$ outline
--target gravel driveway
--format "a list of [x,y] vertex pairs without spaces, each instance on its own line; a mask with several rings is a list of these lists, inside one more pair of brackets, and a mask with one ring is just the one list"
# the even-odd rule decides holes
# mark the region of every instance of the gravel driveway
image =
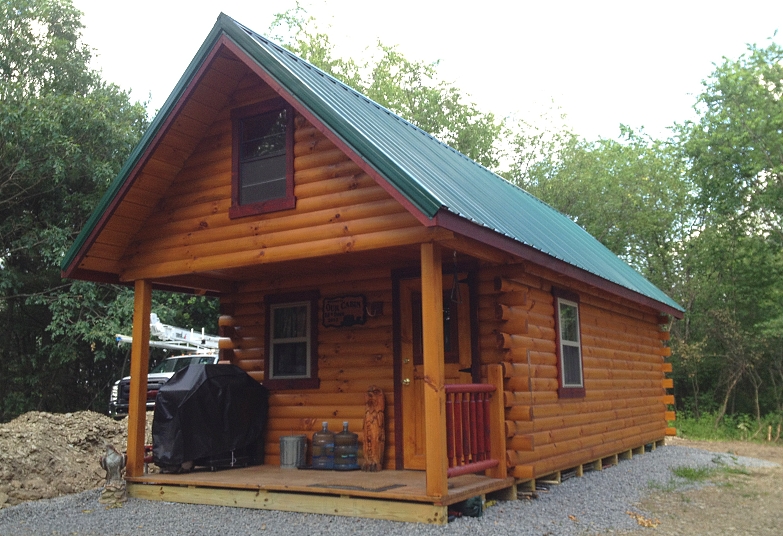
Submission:
[[666,446],[598,472],[590,472],[579,478],[572,478],[539,494],[537,499],[497,503],[488,507],[480,518],[461,517],[445,526],[418,525],[387,521],[198,505],[188,505],[131,499],[120,508],[106,508],[98,502],[99,490],[32,502],[0,510],[0,535],[94,535],[127,536],[141,534],[178,535],[212,535],[229,536],[268,533],[277,535],[340,534],[390,535],[431,534],[466,535],[482,534],[549,535],[565,536],[595,534],[640,528],[636,521],[649,515],[635,505],[654,489],[675,486],[679,489],[693,484],[673,476],[672,468],[729,465],[751,467],[775,465],[769,462],[677,446]]

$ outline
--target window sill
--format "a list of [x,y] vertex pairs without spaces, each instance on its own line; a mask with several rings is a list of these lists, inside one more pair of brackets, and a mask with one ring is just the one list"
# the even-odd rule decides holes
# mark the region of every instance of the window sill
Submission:
[[232,205],[229,209],[229,218],[232,219],[249,216],[285,210],[296,208],[296,197],[289,197],[271,200],[264,202],[245,205]]
[[558,394],[559,398],[585,398],[585,387],[560,387],[558,390]]
[[263,386],[272,391],[279,390],[310,389],[318,389],[320,386],[320,378],[302,378],[300,379],[272,379],[261,382]]

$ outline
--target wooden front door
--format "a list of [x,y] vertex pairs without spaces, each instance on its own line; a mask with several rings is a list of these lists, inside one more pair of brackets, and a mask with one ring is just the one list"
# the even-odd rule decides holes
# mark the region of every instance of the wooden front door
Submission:
[[[401,391],[403,442],[403,469],[425,470],[424,396],[421,307],[421,279],[408,279],[400,281],[400,326],[401,374],[402,384]],[[471,337],[469,287],[463,282],[453,286],[453,276],[443,275],[445,383],[471,383]],[[462,273],[458,279],[465,281]]]

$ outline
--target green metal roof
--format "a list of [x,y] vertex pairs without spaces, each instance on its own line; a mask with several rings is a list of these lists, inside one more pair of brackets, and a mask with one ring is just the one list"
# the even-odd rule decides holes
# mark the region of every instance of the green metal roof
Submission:
[[304,60],[221,13],[215,26],[170,97],[104,198],[63,262],[65,268],[72,262],[90,231],[111,202],[136,160],[143,152],[218,38],[224,34],[233,41],[302,105],[338,136],[428,218],[433,218],[439,210],[447,211],[557,259],[679,311],[684,309],[569,218],[366,97],[321,71]]

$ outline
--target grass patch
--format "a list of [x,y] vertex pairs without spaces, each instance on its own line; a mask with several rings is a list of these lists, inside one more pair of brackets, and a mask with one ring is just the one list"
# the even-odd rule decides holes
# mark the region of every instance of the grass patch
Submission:
[[730,475],[735,475],[750,476],[751,474],[745,467],[741,466],[724,466],[719,470],[723,473]]
[[759,443],[766,443],[768,426],[772,427],[774,438],[777,428],[783,419],[780,414],[772,413],[763,417],[759,424],[753,416],[742,414],[726,415],[716,427],[715,421],[717,414],[713,412],[703,412],[697,417],[687,411],[678,411],[676,421],[669,422],[669,426],[676,427],[678,436],[695,440],[718,441],[751,441]]
[[674,475],[682,479],[692,482],[703,482],[715,474],[717,470],[707,467],[699,467],[695,468],[686,466],[671,468]]
[[[728,465],[723,458],[716,456],[712,460],[718,467],[717,471],[724,475],[728,476],[733,475],[750,476],[751,474],[747,468],[741,465]],[[735,455],[730,455],[731,460],[736,463],[738,459]]]
[[662,492],[666,492],[666,493],[675,491],[677,488],[676,483],[671,480],[667,483],[661,483],[656,481],[648,481],[648,488],[652,490]]
[[[676,426],[679,436],[697,440],[718,441],[742,440],[742,430],[745,426],[745,423],[736,423],[732,417],[726,417],[716,429],[715,424],[715,415],[710,413],[703,413],[697,418],[684,412],[677,415]],[[742,424],[742,428],[737,427]]]
[[709,481],[714,483],[721,487],[730,488],[735,487],[735,482],[730,477],[743,476],[750,476],[751,474],[745,467],[726,465],[721,459],[713,459],[717,466],[713,467],[709,466],[694,467],[686,466],[681,466],[670,468],[673,476],[668,483],[664,484],[650,481],[648,487],[655,490],[665,492],[671,492],[676,490],[686,484],[700,484]]

